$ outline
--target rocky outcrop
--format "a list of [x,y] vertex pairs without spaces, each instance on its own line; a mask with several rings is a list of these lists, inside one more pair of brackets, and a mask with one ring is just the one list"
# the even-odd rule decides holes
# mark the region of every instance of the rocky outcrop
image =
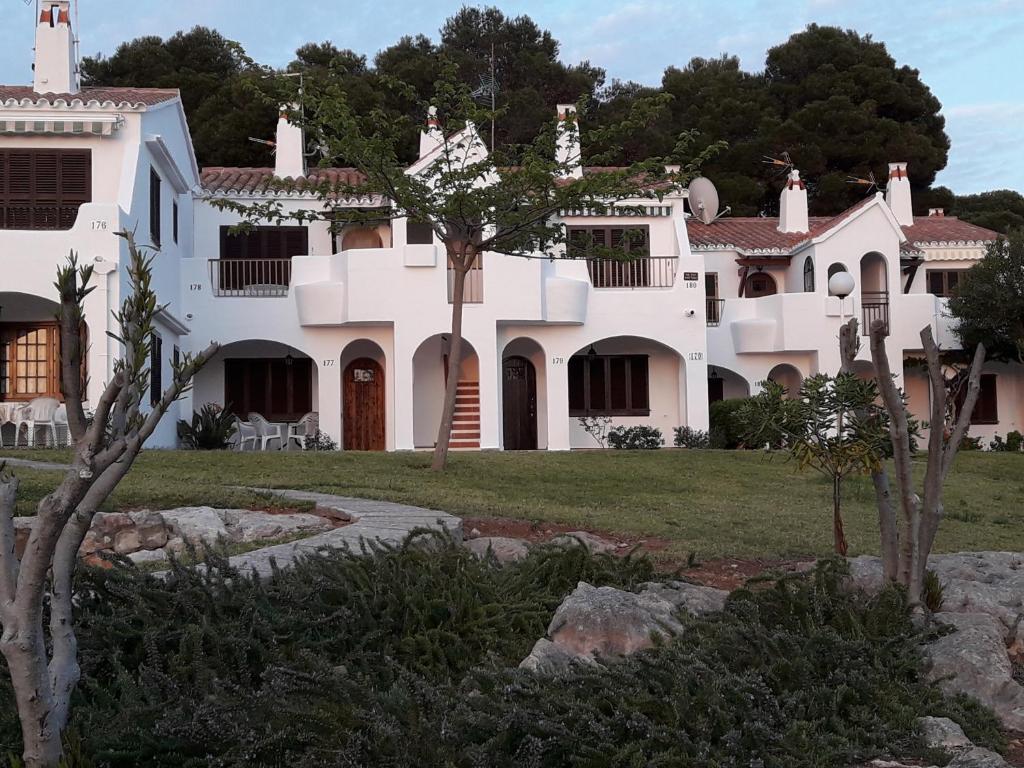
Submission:
[[[990,615],[999,620],[1007,633],[1010,644],[1024,651],[1024,621],[1020,620],[1024,612],[1024,554],[1008,552],[974,552],[930,556],[927,567],[935,573],[943,587],[943,611],[959,613],[981,613]],[[862,556],[850,560],[851,577],[856,585],[870,592],[879,591],[883,582],[880,558]]]
[[596,587],[582,581],[556,610],[545,637],[538,641],[529,656],[519,665],[523,668],[548,673],[565,669],[574,662],[590,664],[611,662],[652,646],[660,639],[666,639],[685,631],[679,616],[683,611],[699,615],[722,609],[727,594],[722,590],[677,582],[665,584],[646,583],[638,592],[630,592],[610,587]]
[[1011,662],[1007,653],[1005,639],[1005,628],[995,617],[985,614],[965,614],[944,612],[935,615],[938,621],[955,627],[956,631],[942,637],[925,648],[931,667],[929,673],[930,678],[938,681],[943,690],[950,693],[963,693],[973,697],[993,709],[1006,727],[1024,732],[1024,688],[1013,679]]
[[565,547],[582,546],[593,554],[610,553],[617,549],[617,545],[594,534],[584,531],[574,531],[555,536],[547,543],[551,545]]
[[507,537],[479,537],[466,540],[462,545],[482,560],[492,555],[499,564],[506,564],[520,561],[528,556],[530,548],[529,542],[522,539]]

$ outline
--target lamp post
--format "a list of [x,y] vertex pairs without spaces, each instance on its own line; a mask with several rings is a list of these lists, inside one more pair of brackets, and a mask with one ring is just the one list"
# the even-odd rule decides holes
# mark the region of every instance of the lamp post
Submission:
[[828,289],[830,294],[839,298],[840,302],[840,311],[841,325],[845,324],[845,299],[854,291],[855,283],[853,276],[845,270],[837,272],[830,277],[828,281]]

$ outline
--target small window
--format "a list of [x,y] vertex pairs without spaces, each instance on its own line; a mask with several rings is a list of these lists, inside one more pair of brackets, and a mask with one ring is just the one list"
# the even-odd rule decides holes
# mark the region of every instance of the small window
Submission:
[[150,380],[150,400],[151,406],[155,407],[160,403],[162,396],[162,364],[163,360],[162,347],[162,338],[157,334],[153,334],[151,341]]
[[151,242],[153,246],[159,247],[161,243],[161,179],[154,169],[150,169],[150,195],[149,200],[150,208],[149,212],[150,218],[150,232]]
[[719,294],[719,286],[717,273],[705,273],[705,282],[706,298],[717,298]]
[[831,277],[840,272],[847,272],[849,271],[845,265],[841,263],[834,263],[829,266],[827,274],[828,278],[831,279]]
[[433,244],[434,238],[434,232],[429,222],[419,221],[409,219],[407,222],[407,244],[412,245],[428,245]]
[[569,404],[570,416],[646,416],[650,414],[649,391],[648,357],[644,355],[616,355],[612,356],[579,355],[569,358]]
[[179,234],[179,210],[177,202],[175,200],[172,204],[172,239],[175,244],[178,244]]
[[936,296],[943,297],[950,297],[955,293],[958,286],[961,274],[966,270],[927,270],[927,288],[928,292]]
[[805,292],[815,292],[815,274],[813,257],[809,256],[805,260],[803,269],[804,289]]

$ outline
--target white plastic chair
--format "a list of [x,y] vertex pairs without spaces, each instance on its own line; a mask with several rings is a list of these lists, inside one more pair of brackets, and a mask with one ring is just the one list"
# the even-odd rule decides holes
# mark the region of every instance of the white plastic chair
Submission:
[[258,436],[257,429],[251,422],[242,420],[241,418],[236,416],[236,429],[239,440],[238,447],[238,451],[244,451],[246,443],[251,442],[253,450],[256,450],[256,443]]
[[27,437],[28,447],[34,447],[36,429],[42,427],[49,430],[54,447],[57,443],[57,433],[56,414],[60,404],[56,398],[35,398],[25,407],[20,410],[16,416],[15,443],[17,445],[22,426],[27,426]]
[[276,439],[279,443],[279,450],[284,444],[284,436],[281,431],[281,426],[278,424],[271,424],[261,415],[255,412],[249,414],[249,418],[256,431],[258,439],[260,443],[260,450],[266,451],[269,442]]
[[288,432],[285,446],[290,448],[292,441],[296,441],[302,450],[306,450],[306,439],[315,436],[317,429],[318,414],[315,412],[309,412],[302,417],[299,421],[288,425]]

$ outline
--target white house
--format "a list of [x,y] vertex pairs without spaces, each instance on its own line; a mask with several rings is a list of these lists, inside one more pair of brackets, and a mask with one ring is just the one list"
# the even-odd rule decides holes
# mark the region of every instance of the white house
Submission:
[[[134,227],[140,241],[159,244],[155,284],[163,304],[157,358],[163,365],[180,351],[200,351],[213,339],[224,346],[198,378],[181,416],[209,401],[287,424],[315,411],[320,429],[348,450],[411,450],[434,445],[447,375],[460,376],[455,449],[566,449],[595,446],[578,417],[608,415],[615,424],[650,424],[670,437],[673,426],[707,429],[709,401],[746,395],[768,376],[796,387],[805,375],[838,369],[837,330],[844,316],[888,321],[891,358],[919,354],[919,328],[932,323],[942,344],[953,346],[941,298],[996,235],[950,217],[913,218],[905,165],[893,164],[887,200],[873,196],[833,219],[808,218],[804,185],[795,171],[782,190],[781,218],[720,218],[708,224],[687,213],[685,191],[605,216],[563,211],[571,257],[592,243],[625,243],[643,256],[628,263],[575,258],[525,259],[485,253],[467,283],[464,333],[469,349],[460,372],[447,370],[451,280],[444,252],[428,227],[392,216],[387,200],[365,195],[335,202],[342,220],[345,207],[382,213],[376,224],[350,224],[333,233],[325,222],[263,226],[239,235],[230,231],[241,217],[217,207],[216,201],[277,201],[293,212],[319,204],[312,191],[321,180],[359,182],[352,168],[306,169],[302,134],[283,111],[277,128],[275,168],[197,168],[177,91],[79,88],[67,1],[44,3],[37,31],[35,84],[0,88],[0,421],[7,405],[58,393],[52,281],[57,267],[72,249],[96,266],[98,287],[87,302],[89,398],[95,399],[119,351],[105,334],[124,287],[124,246],[114,231]],[[1023,429],[1024,381],[1019,368],[993,365],[986,371],[976,435]],[[421,136],[419,160],[407,171],[416,174],[438,158],[440,127],[432,114]],[[857,288],[844,302],[827,294],[827,277],[839,268],[854,274]],[[558,140],[562,159],[578,161],[570,176],[586,175],[572,130]],[[903,376],[915,410],[925,413],[927,393],[910,366]],[[471,126],[456,137],[474,157],[488,151]],[[169,418],[151,444],[174,445],[173,423]]]
[[[159,245],[161,251],[154,268],[154,284],[162,300],[170,305],[160,316],[156,360],[169,362],[190,331],[180,315],[181,260],[192,252],[192,189],[200,182],[181,100],[176,90],[103,88],[80,88],[68,0],[43,2],[36,29],[36,54],[33,86],[0,86],[0,430],[8,440],[12,438],[11,403],[20,404],[41,396],[60,397],[54,278],[71,251],[95,268],[94,291],[86,300],[85,320],[90,349],[85,362],[88,400],[96,402],[120,352],[106,333],[113,330],[111,312],[118,308],[126,282],[126,247],[115,231],[135,229],[139,243]],[[175,441],[174,423],[169,418],[160,427],[153,441],[165,445]]]

